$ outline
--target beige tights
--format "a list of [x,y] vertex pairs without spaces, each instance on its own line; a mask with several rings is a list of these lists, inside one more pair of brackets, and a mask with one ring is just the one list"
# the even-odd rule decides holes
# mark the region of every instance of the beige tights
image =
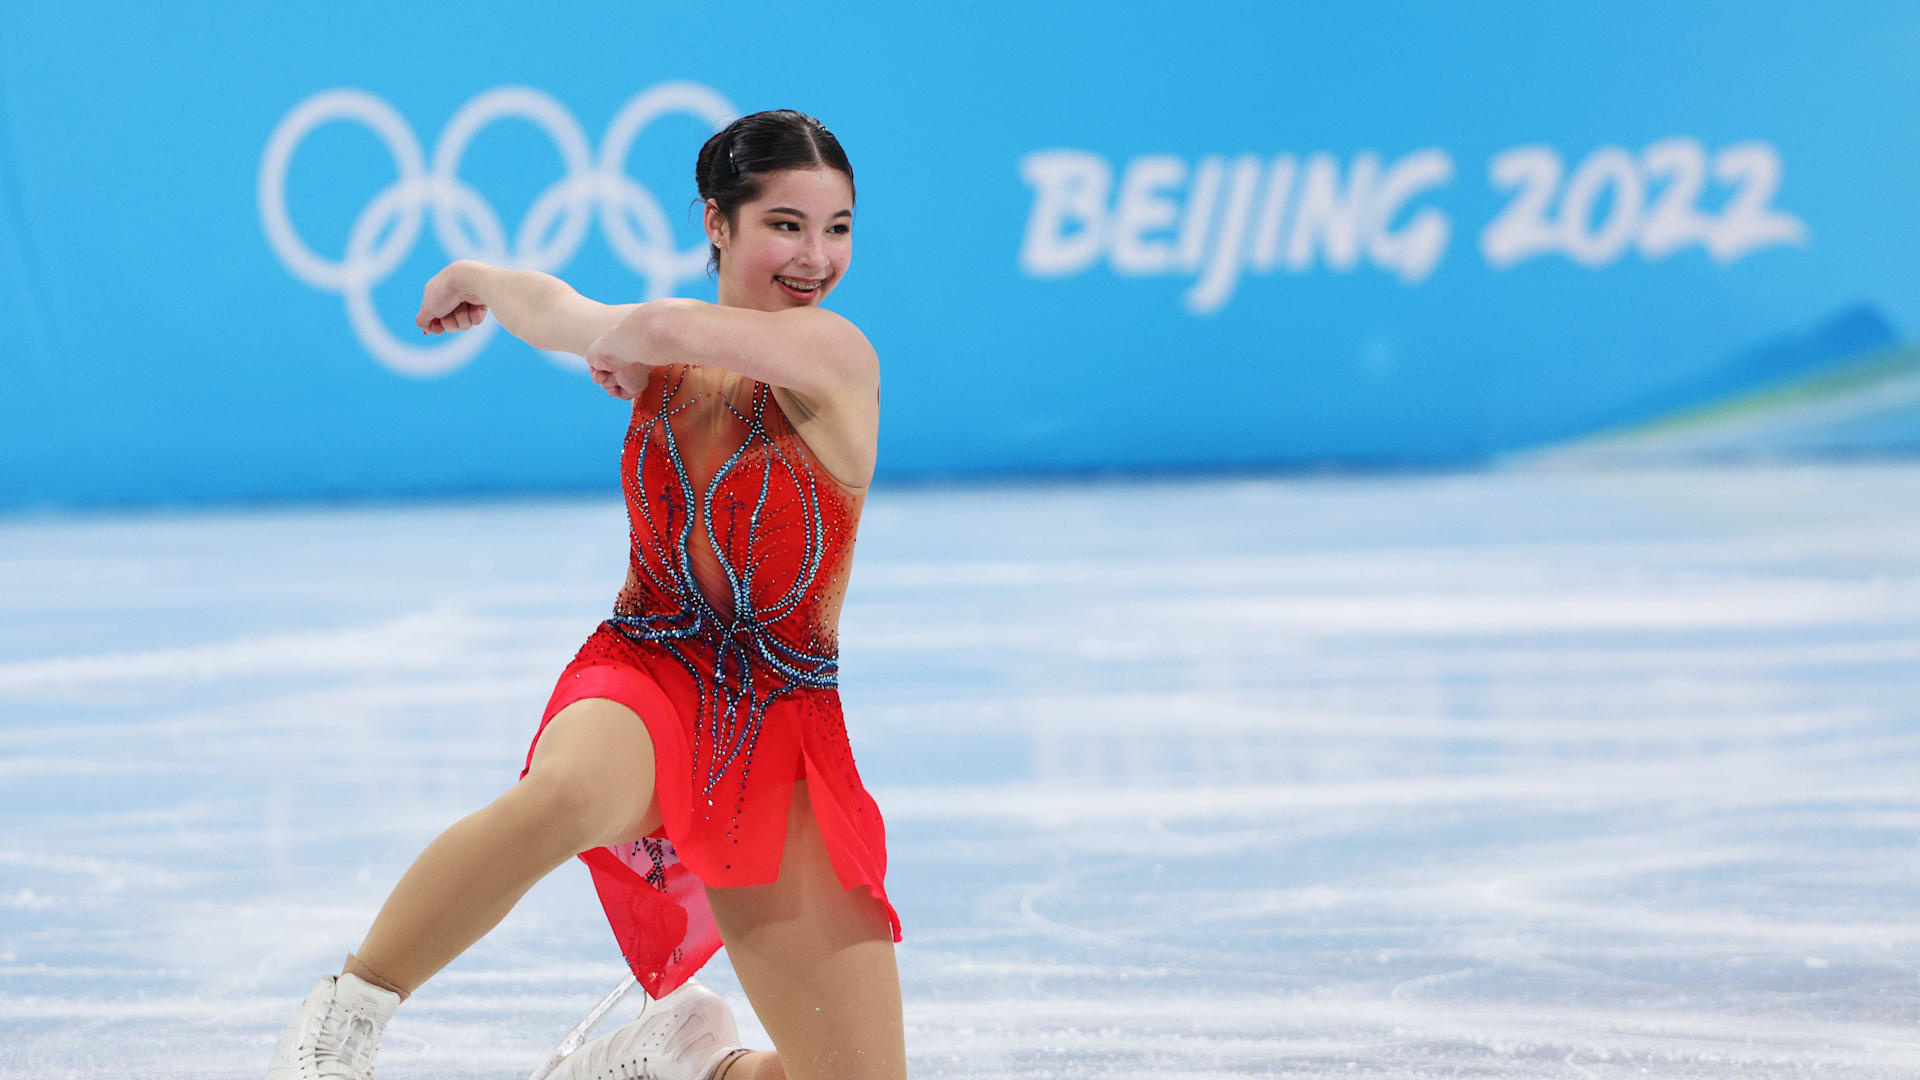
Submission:
[[403,999],[499,923],[532,886],[582,849],[576,837],[553,827],[553,816],[545,811],[542,787],[523,781],[488,805],[448,828],[423,851],[393,890],[360,948],[349,956],[343,970],[400,994]]
[[773,1052],[743,1051],[727,1058],[716,1068],[709,1080],[785,1080],[786,1076],[777,1054]]
[[[651,742],[637,716],[626,707],[603,699],[582,699],[557,713],[540,737],[528,775],[487,806],[449,827],[420,854],[393,890],[359,949],[347,956],[343,971],[406,997],[500,922],[534,884],[579,852],[652,832],[661,820],[652,793],[654,763]],[[785,1080],[786,1074],[776,1053],[751,1052],[730,1056],[716,1071],[716,1080]]]

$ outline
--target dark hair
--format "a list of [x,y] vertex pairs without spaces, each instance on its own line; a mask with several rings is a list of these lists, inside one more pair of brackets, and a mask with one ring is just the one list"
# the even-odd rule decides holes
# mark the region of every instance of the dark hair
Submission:
[[[738,228],[738,209],[761,196],[764,175],[783,169],[831,167],[844,173],[852,190],[854,172],[836,137],[819,120],[793,109],[767,110],[740,117],[705,142],[696,160],[696,185],[702,207],[711,198],[731,227]],[[718,273],[721,249],[710,243],[709,274]]]

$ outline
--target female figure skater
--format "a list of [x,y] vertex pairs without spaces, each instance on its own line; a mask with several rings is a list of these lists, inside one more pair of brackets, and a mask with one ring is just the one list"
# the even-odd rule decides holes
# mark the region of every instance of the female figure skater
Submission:
[[[456,261],[428,282],[417,321],[427,334],[467,330],[491,311],[508,331],[536,346],[584,355],[598,385],[635,405],[620,461],[632,535],[629,574],[612,610],[559,677],[517,785],[434,840],[401,879],[341,974],[321,979],[285,1032],[268,1078],[371,1077],[380,1030],[401,1000],[493,927],[537,880],[576,854],[586,863],[625,960],[655,1002],[635,1022],[568,1055],[551,1076],[725,1080],[904,1077],[905,1058],[897,964],[898,918],[884,893],[884,823],[854,768],[837,693],[837,622],[877,444],[879,360],[856,326],[819,306],[850,267],[853,172],[836,138],[813,117],[781,109],[742,117],[705,143],[695,165],[719,304],[676,298],[613,306],[591,302],[552,276]],[[720,997],[687,980],[722,944],[777,1052],[745,1052]]]

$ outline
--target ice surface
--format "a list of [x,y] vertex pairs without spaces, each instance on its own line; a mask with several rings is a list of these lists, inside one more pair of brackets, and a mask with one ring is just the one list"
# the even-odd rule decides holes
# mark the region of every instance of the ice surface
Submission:
[[[1920,464],[1874,464],[877,489],[868,505],[842,628],[842,691],[859,765],[887,817],[911,1060],[916,1077],[1906,1077],[1920,1070],[1920,543]],[[0,521],[0,1077],[257,1077],[300,996],[354,946],[400,873],[433,835],[513,782],[554,677],[609,606],[623,574],[624,519],[613,499]],[[404,1005],[384,1041],[382,1077],[523,1077],[623,970],[582,866],[570,864],[539,885],[500,927]],[[747,1036],[767,1046],[722,953],[701,976],[734,1002]]]

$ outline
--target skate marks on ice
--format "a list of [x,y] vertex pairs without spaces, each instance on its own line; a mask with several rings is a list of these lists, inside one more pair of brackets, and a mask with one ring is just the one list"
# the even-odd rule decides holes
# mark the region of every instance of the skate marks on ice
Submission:
[[[1676,1076],[1909,1076],[1920,1055],[1915,679],[1920,679],[1920,467],[1866,466],[1098,484],[875,491],[843,620],[844,695],[859,763],[887,815],[911,1055],[917,1076]],[[301,994],[340,961],[418,848],[513,780],[552,680],[618,586],[625,524],[612,500],[0,523],[0,1076],[256,1076]],[[584,871],[569,866],[542,883],[501,927],[403,1007],[384,1043],[383,1076],[523,1075],[620,973]],[[747,1037],[766,1044],[721,956],[703,977],[734,1002]]]

